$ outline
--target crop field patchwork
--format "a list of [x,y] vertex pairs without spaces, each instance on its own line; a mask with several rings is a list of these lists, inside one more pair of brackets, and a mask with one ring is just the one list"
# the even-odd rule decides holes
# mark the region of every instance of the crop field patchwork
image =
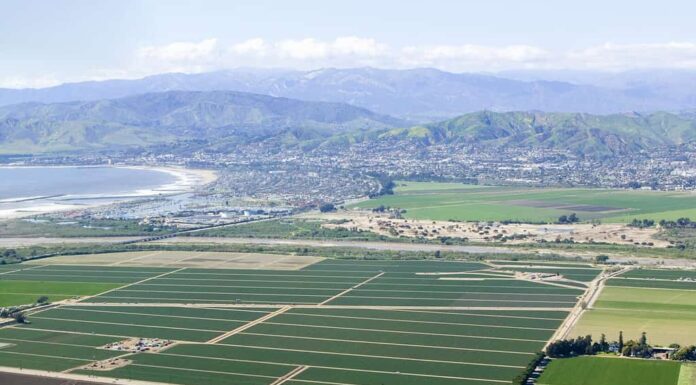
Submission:
[[405,217],[417,219],[476,221],[494,221],[509,220],[539,222],[555,221],[559,216],[575,212],[583,220],[600,219],[604,222],[628,222],[635,218],[645,218],[673,220],[682,217],[696,217],[696,195],[685,193],[596,189],[550,188],[534,188],[499,186],[474,186],[452,183],[433,183],[397,182],[395,193],[360,203],[354,207],[373,208],[381,205],[406,209]]
[[686,281],[696,276],[694,271],[660,270],[639,269],[630,271],[609,280],[593,309],[585,313],[575,328],[574,335],[597,334],[605,333],[613,339],[621,329],[627,338],[637,339],[642,332],[646,332],[650,341],[657,344],[668,345],[672,343],[691,344],[696,338],[696,281]]
[[[516,279],[514,273],[475,262],[416,261],[365,261],[325,260],[298,270],[179,268],[135,268],[124,266],[48,265],[20,270],[1,276],[0,284],[20,286],[28,282],[68,291],[60,285],[85,285],[67,294],[84,295],[83,299],[29,313],[30,324],[0,327],[0,366],[40,369],[74,374],[188,385],[269,385],[277,382],[294,385],[461,385],[507,384],[551,338],[585,288]],[[139,353],[105,350],[103,345],[134,338],[158,338],[176,342],[163,351]],[[125,365],[97,372],[83,366],[115,357],[127,360]]]

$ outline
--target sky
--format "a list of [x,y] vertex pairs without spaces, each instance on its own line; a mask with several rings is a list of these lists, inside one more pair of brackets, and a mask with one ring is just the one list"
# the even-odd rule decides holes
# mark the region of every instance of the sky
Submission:
[[137,78],[158,73],[175,72],[191,73],[247,67],[301,69],[362,67],[397,68],[431,67],[454,72],[494,72],[516,70],[569,70],[622,71],[651,68],[696,70],[696,2],[685,0],[585,0],[581,1],[551,0],[400,0],[189,0],[0,0],[0,87],[16,88],[49,86],[67,82],[116,78]]

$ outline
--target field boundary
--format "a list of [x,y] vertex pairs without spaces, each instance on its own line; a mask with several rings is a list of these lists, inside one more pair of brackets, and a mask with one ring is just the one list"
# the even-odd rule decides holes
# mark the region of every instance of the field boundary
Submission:
[[268,320],[276,316],[286,312],[293,308],[290,306],[286,306],[282,308],[250,322],[242,326],[223,334],[212,339],[206,342],[206,344],[214,344],[223,340],[229,337],[242,332],[250,328]]
[[103,295],[122,289],[149,281],[155,279],[164,277],[170,274],[176,273],[180,271],[187,269],[185,268],[181,268],[174,270],[157,275],[138,281],[126,284],[122,286],[105,291],[94,295],[81,298],[79,302],[85,301],[95,297]]
[[289,381],[293,378],[297,376],[306,370],[310,367],[306,365],[301,365],[294,369],[288,373],[272,383],[269,385],[280,385]]
[[380,273],[366,280],[335,295],[334,296],[327,299],[319,304],[319,306],[322,306],[348,293],[355,289],[356,289],[368,283],[373,280],[377,279],[385,274],[384,272],[380,272]]

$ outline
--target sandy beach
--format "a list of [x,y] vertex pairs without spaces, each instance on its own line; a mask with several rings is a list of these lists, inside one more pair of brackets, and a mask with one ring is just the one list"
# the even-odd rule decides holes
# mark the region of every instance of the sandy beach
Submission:
[[[81,195],[75,194],[67,195],[45,196],[16,197],[0,200],[0,220],[18,218],[40,214],[94,207],[136,199],[166,195],[173,195],[191,192],[197,188],[213,182],[217,179],[217,174],[214,170],[196,169],[168,166],[93,166],[97,167],[108,167],[165,172],[175,178],[173,182],[152,188],[121,192],[117,194],[87,194]],[[29,168],[38,166],[4,166],[1,168]],[[85,166],[54,166],[58,168],[75,167],[85,168]]]

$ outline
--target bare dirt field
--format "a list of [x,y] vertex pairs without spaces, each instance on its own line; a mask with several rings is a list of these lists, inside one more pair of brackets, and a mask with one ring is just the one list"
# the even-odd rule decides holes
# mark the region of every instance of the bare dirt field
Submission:
[[131,252],[60,256],[27,262],[31,264],[48,265],[93,265],[139,267],[208,268],[231,269],[262,269],[295,270],[300,269],[306,266],[323,260],[323,258],[308,256],[302,256],[275,254],[262,254],[223,252],[166,251],[144,251],[140,252]]
[[652,238],[659,231],[655,228],[645,229],[631,227],[621,224],[547,224],[543,225],[529,224],[503,224],[496,222],[456,222],[390,218],[389,214],[380,214],[367,211],[342,211],[334,213],[320,215],[324,219],[338,221],[343,223],[328,223],[322,226],[333,228],[357,229],[394,237],[402,236],[435,239],[441,237],[465,238],[477,242],[499,242],[503,240],[511,244],[526,244],[542,242],[573,241],[578,243],[601,242],[625,245],[633,245],[665,247],[670,244],[666,241]]

